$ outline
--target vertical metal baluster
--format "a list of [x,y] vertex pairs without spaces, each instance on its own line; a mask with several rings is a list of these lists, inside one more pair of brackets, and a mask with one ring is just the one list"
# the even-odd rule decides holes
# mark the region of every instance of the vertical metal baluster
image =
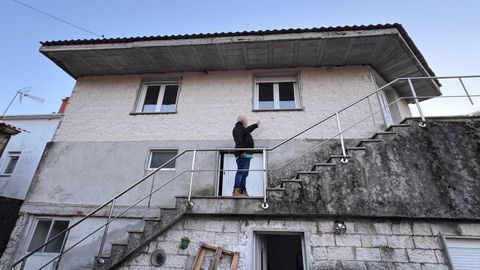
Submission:
[[426,123],[424,115],[420,105],[419,102],[418,98],[416,93],[412,82],[410,78],[407,79],[413,96],[418,110],[421,118],[421,122],[419,124],[420,127],[426,127]]
[[265,149],[264,148],[262,152],[263,154],[263,174],[264,178],[263,197],[263,202],[261,205],[262,209],[266,210],[267,208],[268,210],[269,206],[267,202],[267,191],[268,181],[267,158],[267,150]]
[[151,187],[149,197],[148,204],[148,208],[150,208],[151,204],[152,195],[154,187],[155,179],[156,174],[158,171],[154,173],[152,179]]
[[341,142],[342,152],[343,157],[341,160],[342,163],[348,163],[348,159],[346,153],[346,151],[344,143],[343,134],[340,122],[340,120],[338,112],[336,112],[335,115],[336,115],[337,125],[338,130]]
[[474,105],[472,98],[470,96],[469,92],[467,90],[461,77],[458,78],[468,98],[472,106],[473,105]]
[[369,105],[369,107],[371,114],[374,127],[376,124],[373,111],[372,108],[371,102],[370,101],[369,96],[367,96],[367,100]]
[[188,199],[186,203],[186,207],[190,209],[191,208],[193,207],[193,203],[191,200],[192,189],[194,173],[195,168],[196,150],[193,150],[192,163],[191,171],[189,188],[188,195]]
[[385,112],[383,106],[382,107],[382,102],[378,91],[377,90],[376,94],[378,102],[378,103],[382,116],[385,123],[385,125],[387,125]]
[[101,255],[102,255],[105,242],[107,236],[108,230],[110,223],[109,223],[111,219],[113,211],[115,205],[116,199],[113,199],[109,212],[108,218],[105,227],[100,246],[97,259],[99,263],[103,263],[101,260]]
[[[21,270],[23,270],[26,264],[26,262],[28,258],[25,258],[22,262],[20,269]],[[14,268],[11,269],[14,270]]]
[[68,230],[65,235],[64,240],[62,244],[61,251],[60,249],[60,254],[55,267],[55,270],[58,270],[58,268],[60,264],[60,262],[64,253],[64,248],[70,232],[70,230]]

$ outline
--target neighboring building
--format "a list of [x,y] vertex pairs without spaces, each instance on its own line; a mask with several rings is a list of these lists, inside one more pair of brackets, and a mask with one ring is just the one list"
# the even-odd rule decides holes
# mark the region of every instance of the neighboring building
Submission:
[[[478,148],[464,146],[475,139],[477,119],[436,119],[423,130],[411,116],[408,104],[414,101],[409,83],[402,81],[378,91],[367,99],[368,94],[396,78],[435,76],[401,25],[379,25],[191,35],[44,42],[39,50],[77,81],[63,119],[52,141],[48,144],[21,211],[25,214],[19,219],[0,263],[5,270],[27,253],[41,249],[26,260],[25,269],[35,269],[52,260],[47,269],[151,269],[166,260],[159,269],[190,269],[201,242],[240,252],[240,269],[447,269],[446,250],[441,243],[443,238],[453,259],[458,250],[478,246],[478,239],[457,238],[479,236],[480,195],[478,163],[470,160],[480,160]],[[257,148],[269,148],[284,142],[265,157],[255,152],[248,182],[250,198],[232,199],[231,195],[235,164],[231,131],[239,114],[245,114],[253,122],[259,119],[262,126],[254,132]],[[418,96],[437,96],[441,94],[437,80],[413,81]],[[128,212],[111,222],[101,258],[96,258],[102,241],[102,227],[110,213],[115,217],[124,211]],[[45,247],[41,245],[79,220],[80,224]],[[284,140],[332,115],[319,125],[289,141]],[[340,129],[348,147],[343,155],[338,135]],[[190,238],[190,246],[184,250],[179,249],[180,238]],[[120,197],[114,197],[142,178],[146,179]],[[177,155],[181,155],[154,174],[149,174]],[[84,219],[85,215],[107,202],[106,206]],[[267,179],[262,171],[264,163],[269,170]],[[193,197],[190,203],[187,198],[191,184]],[[267,195],[268,209],[263,202],[264,191]],[[229,259],[220,260],[223,270]],[[344,165],[339,159],[352,160]],[[334,114],[352,103],[350,108]],[[67,251],[58,261],[57,255]],[[196,152],[190,149],[211,149]],[[143,198],[137,206],[128,208]]]
[[21,130],[9,124],[2,121],[0,121],[0,155],[4,153],[5,148],[9,141],[11,137],[12,136],[17,134],[21,132]]
[[7,145],[4,152],[0,159],[0,196],[22,200],[24,199],[41,158],[47,143],[51,141],[62,116],[61,114],[50,114],[46,115],[29,115],[7,116],[3,117],[3,120],[28,131],[13,137]]

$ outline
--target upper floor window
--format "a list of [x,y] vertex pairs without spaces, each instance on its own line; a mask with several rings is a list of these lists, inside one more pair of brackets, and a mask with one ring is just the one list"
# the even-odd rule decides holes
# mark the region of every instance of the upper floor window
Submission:
[[[27,250],[27,252],[31,252],[35,250],[44,244],[63,231],[68,228],[69,224],[69,220],[48,218],[38,218],[35,223],[35,228]],[[47,253],[60,253],[62,247],[64,243],[66,234],[64,233],[58,237],[40,250],[40,252]]]
[[8,155],[7,161],[3,169],[2,175],[7,175],[7,176],[12,174],[18,162],[20,155],[21,152],[9,152]]
[[176,112],[177,100],[178,99],[179,85],[178,83],[144,83],[139,96],[138,103],[136,108],[136,112],[153,113],[171,113]]
[[297,77],[295,76],[277,76],[273,77],[255,77],[254,102],[254,110],[285,110],[300,109],[300,97],[298,88]]
[[480,238],[476,237],[465,237],[445,236],[446,250],[450,259],[451,266],[455,269],[479,269],[473,266],[480,266]]

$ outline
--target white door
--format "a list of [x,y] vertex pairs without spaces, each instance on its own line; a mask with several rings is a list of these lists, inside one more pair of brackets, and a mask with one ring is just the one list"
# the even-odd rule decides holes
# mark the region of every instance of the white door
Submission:
[[383,91],[379,91],[379,100],[382,111],[384,117],[385,123],[387,127],[394,124],[394,123],[390,109],[388,105],[389,104],[386,97],[385,93]]
[[[263,196],[263,171],[251,171],[254,170],[263,170],[263,154],[254,154],[252,159],[250,163],[250,170],[248,176],[246,180],[246,186],[249,196]],[[224,171],[223,174],[222,190],[221,195],[224,196],[232,196],[233,186],[234,186],[235,178],[236,171]],[[228,170],[237,170],[236,158],[233,154],[223,154],[223,169]]]

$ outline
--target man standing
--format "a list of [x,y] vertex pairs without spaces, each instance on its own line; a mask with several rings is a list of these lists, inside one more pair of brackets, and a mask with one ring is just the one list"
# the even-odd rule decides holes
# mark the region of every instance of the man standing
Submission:
[[[243,150],[239,150],[234,153],[236,158],[237,168],[237,174],[236,172],[234,187],[232,196],[237,197],[241,197],[243,196],[248,197],[248,194],[246,190],[246,179],[247,177],[251,159],[253,156],[253,152]],[[254,148],[254,142],[253,138],[250,133],[258,127],[261,121],[259,121],[255,124],[248,126],[248,121],[246,117],[242,115],[237,118],[237,122],[232,132],[235,143],[235,148]]]

